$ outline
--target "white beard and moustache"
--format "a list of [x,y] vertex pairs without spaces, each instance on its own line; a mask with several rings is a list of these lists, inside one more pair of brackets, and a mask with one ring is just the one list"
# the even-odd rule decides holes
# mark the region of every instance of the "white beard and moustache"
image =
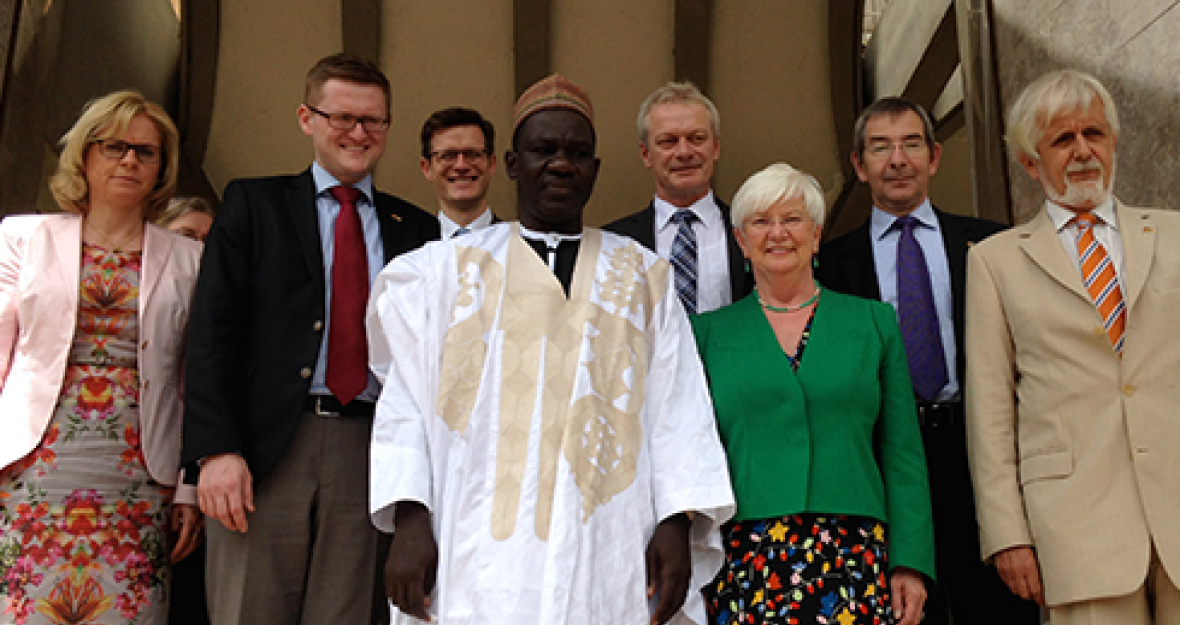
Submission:
[[[1059,193],[1051,184],[1043,169],[1043,162],[1041,171],[1044,191],[1051,201],[1063,207],[1080,207],[1084,206],[1097,207],[1108,200],[1115,182],[1116,162],[1112,160],[1109,185],[1106,184],[1105,168],[1099,160],[1092,160],[1084,163],[1071,163],[1067,166],[1063,180],[1065,187],[1064,191]],[[1069,174],[1096,170],[1099,175],[1096,180],[1079,182],[1075,182],[1069,178]]]

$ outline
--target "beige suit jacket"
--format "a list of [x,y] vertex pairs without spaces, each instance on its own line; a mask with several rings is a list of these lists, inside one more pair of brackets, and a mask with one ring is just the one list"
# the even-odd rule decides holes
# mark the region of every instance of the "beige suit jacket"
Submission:
[[1117,357],[1075,266],[1044,211],[1030,222],[993,236],[969,252],[967,288],[966,327],[968,444],[977,503],[983,558],[1017,545],[1033,545],[1041,565],[1047,604],[1052,605],[1126,594],[1138,588],[1146,577],[1152,540],[1171,578],[1180,580],[1180,334],[1180,213],[1136,208],[1115,204],[1125,255],[1122,286],[1128,310],[1123,357]]
[[[0,225],[0,467],[5,467],[28,454],[38,444],[50,420],[60,392],[77,319],[81,257],[81,219],[75,214],[9,216]],[[149,474],[160,483],[172,485],[178,480],[182,411],[180,385],[189,304],[202,252],[199,244],[154,226],[145,228],[138,303],[139,315],[140,439]],[[195,504],[195,488],[182,488],[175,495],[175,501]]]

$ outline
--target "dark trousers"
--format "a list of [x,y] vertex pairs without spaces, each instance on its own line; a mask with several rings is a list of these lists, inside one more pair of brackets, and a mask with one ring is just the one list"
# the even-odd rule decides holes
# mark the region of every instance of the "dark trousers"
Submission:
[[991,565],[984,564],[981,559],[973,494],[968,465],[963,404],[955,402],[933,410],[919,409],[933,510],[938,582],[929,592],[923,623],[930,625],[947,625],[952,617],[954,625],[1036,625],[1040,623],[1038,606],[1012,594]]
[[206,605],[205,576],[206,545],[203,543],[187,557],[172,568],[172,575],[168,625],[209,625],[209,618]]
[[254,489],[256,511],[249,516],[249,529],[245,534],[229,531],[216,520],[206,519],[208,542],[207,588],[210,614],[214,625],[381,625],[389,622],[389,611],[380,580],[389,541],[372,526],[368,512],[368,484],[371,417],[320,417],[305,411],[292,444],[274,471]]

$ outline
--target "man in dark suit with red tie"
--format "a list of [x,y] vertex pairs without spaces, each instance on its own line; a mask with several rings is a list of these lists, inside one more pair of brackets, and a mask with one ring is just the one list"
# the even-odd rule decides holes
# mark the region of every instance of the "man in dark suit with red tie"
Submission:
[[993,569],[981,561],[974,503],[968,466],[963,402],[965,269],[968,246],[1004,228],[999,223],[949,214],[933,207],[928,198],[928,184],[938,167],[942,147],[935,141],[930,117],[920,105],[903,98],[889,97],[877,101],[864,110],[855,124],[852,161],[860,180],[870,186],[874,204],[869,220],[853,231],[820,247],[816,277],[826,288],[890,303],[897,309],[911,371],[927,461],[935,528],[938,586],[931,589],[924,624],[945,625],[951,616],[955,625],[1002,623],[1016,625],[1037,624],[1038,606],[1011,595]]
[[368,371],[363,319],[370,282],[389,259],[439,235],[435,218],[408,203],[375,190],[371,174],[385,146],[390,120],[390,86],[375,63],[340,53],[321,60],[308,72],[304,103],[297,108],[300,127],[312,140],[316,161],[300,175],[233,181],[227,186],[219,213],[207,241],[190,321],[186,364],[184,461],[200,463],[199,500],[207,519],[210,615],[217,625],[257,625],[388,622],[379,575],[384,544],[368,520],[368,448],[377,383]]

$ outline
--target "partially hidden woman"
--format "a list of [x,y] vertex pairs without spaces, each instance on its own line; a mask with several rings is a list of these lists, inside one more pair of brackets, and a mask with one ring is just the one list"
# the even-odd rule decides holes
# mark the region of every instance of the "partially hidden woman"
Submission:
[[164,208],[176,188],[179,143],[176,129],[164,110],[134,92],[117,92],[92,101],[63,139],[63,150],[49,187],[63,214],[8,216],[0,225],[0,468],[0,623],[43,624],[65,623],[161,625],[166,622],[169,564],[192,551],[200,523],[194,487],[178,486],[181,427],[180,375],[190,298],[199,266],[200,244],[148,223]]
[[[209,620],[207,608],[205,578],[207,552],[203,542],[194,549],[191,556],[173,566],[168,621],[169,625],[208,625]],[[170,199],[166,207],[153,221],[156,225],[186,237],[204,243],[214,219],[214,211],[211,203],[202,196],[175,196]]]
[[728,459],[738,509],[732,521],[722,529],[726,560],[716,579],[704,589],[711,622],[718,624],[918,624],[926,596],[923,575],[934,576],[933,529],[923,453],[906,357],[893,309],[888,305],[820,289],[812,274],[825,213],[824,197],[815,178],[780,162],[752,175],[735,194],[732,209],[736,237],[755,277],[756,291],[727,307],[692,319]]
[[173,197],[168,203],[165,209],[155,218],[154,223],[159,226],[197,241],[204,242],[211,228],[214,218],[214,211],[208,200],[199,196]]

